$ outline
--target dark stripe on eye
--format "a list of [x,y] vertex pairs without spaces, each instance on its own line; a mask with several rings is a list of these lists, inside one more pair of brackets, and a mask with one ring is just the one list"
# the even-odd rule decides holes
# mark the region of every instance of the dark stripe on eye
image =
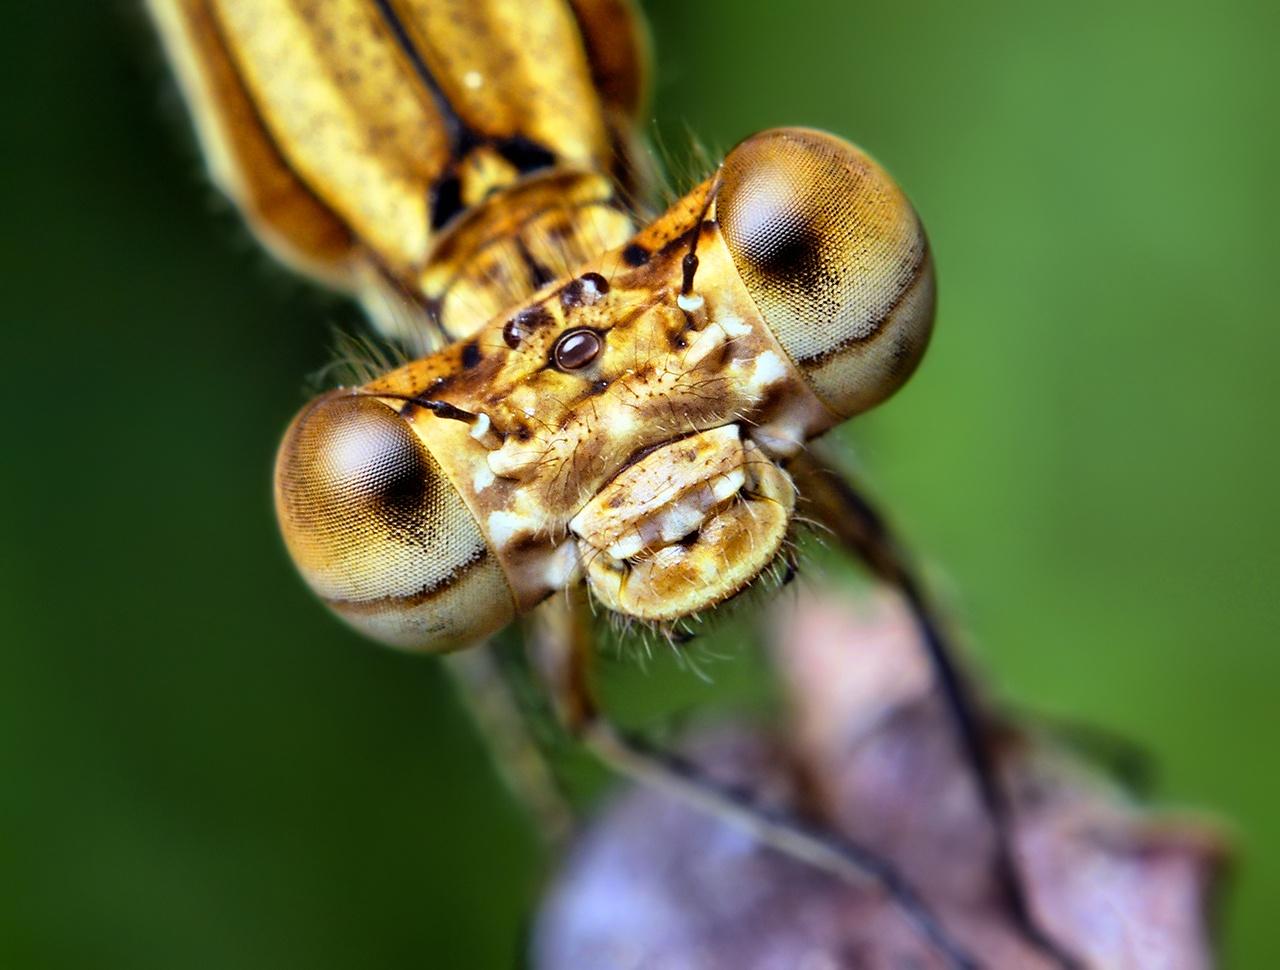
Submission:
[[925,275],[923,271],[929,259],[930,248],[927,241],[920,248],[920,253],[912,269],[912,275],[907,283],[898,293],[891,304],[874,320],[869,322],[861,335],[847,338],[835,345],[815,354],[797,359],[797,364],[808,366],[821,364],[854,346],[868,343],[876,339],[882,332],[885,324],[914,290],[920,285]]
[[381,613],[392,609],[416,607],[442,595],[465,580],[470,573],[482,566],[488,561],[490,554],[486,546],[480,545],[474,549],[473,554],[450,573],[437,582],[425,586],[413,593],[403,596],[387,596],[364,600],[353,600],[325,597],[320,597],[327,605],[346,614],[361,615]]

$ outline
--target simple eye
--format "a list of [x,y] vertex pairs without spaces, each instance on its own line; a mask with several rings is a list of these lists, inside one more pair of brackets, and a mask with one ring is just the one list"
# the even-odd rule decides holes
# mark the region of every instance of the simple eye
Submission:
[[559,337],[553,348],[552,355],[555,364],[561,371],[570,371],[580,369],[591,363],[599,354],[603,346],[602,339],[596,331],[588,329],[579,329],[566,332]]
[[393,645],[444,650],[471,642],[507,621],[499,604],[512,597],[472,515],[418,435],[400,414],[374,397],[337,392],[314,401],[293,422],[278,453],[275,476],[276,512],[289,553],[308,584],[333,610],[362,632]]
[[909,202],[886,172],[854,146],[825,133],[804,129],[777,129],[752,136],[732,151],[722,165],[715,214],[739,274],[767,323],[825,403],[844,417],[862,411],[888,396],[910,375],[925,348],[932,327],[934,303],[933,273],[926,237]]

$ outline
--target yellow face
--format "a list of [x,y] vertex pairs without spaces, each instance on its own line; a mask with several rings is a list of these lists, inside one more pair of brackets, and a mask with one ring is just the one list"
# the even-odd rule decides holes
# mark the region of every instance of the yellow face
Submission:
[[883,170],[858,149],[826,133],[782,128],[752,137],[732,151],[716,174],[627,242],[487,322],[474,336],[359,387],[333,393],[308,406],[290,427],[276,465],[276,502],[286,544],[307,581],[340,614],[376,639],[434,651],[479,640],[561,588],[584,581],[604,607],[642,620],[671,622],[714,606],[748,586],[780,552],[796,501],[786,465],[810,438],[891,395],[912,372],[927,343],[933,319],[934,283],[927,242],[911,205]]

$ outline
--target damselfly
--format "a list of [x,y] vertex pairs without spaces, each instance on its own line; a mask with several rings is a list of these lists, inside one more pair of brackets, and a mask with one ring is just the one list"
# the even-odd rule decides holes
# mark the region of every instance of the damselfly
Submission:
[[806,129],[773,129],[743,140],[708,177],[652,219],[641,208],[651,167],[640,136],[646,110],[646,34],[634,8],[623,0],[151,0],[214,178],[273,254],[302,272],[357,296],[380,332],[415,358],[360,383],[333,389],[306,406],[288,429],[275,468],[275,503],[285,542],[304,579],[333,612],[370,637],[402,648],[435,652],[474,646],[519,617],[532,616],[530,640],[567,724],[622,769],[668,784],[745,822],[781,848],[843,874],[879,877],[957,965],[967,961],[909,888],[869,852],[760,809],[611,729],[590,692],[591,609],[641,622],[678,639],[692,618],[740,594],[772,569],[790,569],[788,542],[799,504],[908,599],[929,647],[999,835],[996,866],[1022,929],[1050,949],[1028,915],[1008,843],[1004,802],[938,624],[882,520],[820,454],[812,439],[890,396],[911,374],[929,342],[935,295],[932,255],[919,219],[901,189],[872,157],[833,135]]

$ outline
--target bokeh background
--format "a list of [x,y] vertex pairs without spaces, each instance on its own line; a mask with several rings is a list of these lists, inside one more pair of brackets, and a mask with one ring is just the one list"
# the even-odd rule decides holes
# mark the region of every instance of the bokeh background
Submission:
[[[303,398],[304,376],[325,364],[329,325],[354,325],[357,311],[288,277],[265,259],[208,186],[143,15],[129,3],[15,4],[5,9],[3,102],[4,448],[0,650],[0,965],[7,967],[514,967],[545,865],[519,807],[508,799],[438,664],[365,647],[313,605],[280,552],[269,507],[268,470],[279,432]],[[680,148],[691,131],[715,150],[770,124],[801,123],[832,128],[871,149],[908,187],[932,234],[943,286],[939,330],[925,366],[901,396],[842,436],[931,564],[995,684],[1019,705],[1112,727],[1148,748],[1160,768],[1159,800],[1218,815],[1238,840],[1238,869],[1221,922],[1229,965],[1266,966],[1280,949],[1280,776],[1277,772],[1277,350],[1277,10],[1260,2],[1014,3],[656,0],[648,5],[657,47],[655,115],[665,143]],[[613,693],[639,723],[754,693],[734,657],[712,664],[710,686],[670,662],[613,671]]]

